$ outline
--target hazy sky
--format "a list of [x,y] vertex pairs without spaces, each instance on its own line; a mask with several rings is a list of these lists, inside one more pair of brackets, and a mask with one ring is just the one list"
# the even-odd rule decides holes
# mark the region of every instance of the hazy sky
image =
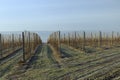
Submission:
[[0,0],[0,31],[18,31],[27,30],[40,31],[45,30],[43,31],[60,30],[120,30],[120,0]]

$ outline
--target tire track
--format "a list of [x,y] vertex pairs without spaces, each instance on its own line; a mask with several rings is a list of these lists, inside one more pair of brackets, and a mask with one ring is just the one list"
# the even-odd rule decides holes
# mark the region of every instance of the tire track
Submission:
[[[76,73],[74,72],[78,72],[83,71],[84,68],[84,70],[89,68],[92,67],[96,67],[102,64],[103,64],[107,63],[111,61],[111,59],[115,59],[120,57],[119,53],[115,53],[117,54],[108,55],[94,60],[88,61],[87,62],[78,64],[78,66],[85,66],[86,64],[86,67],[82,67],[81,69],[76,70],[72,72],[69,72],[65,74],[60,76],[61,77],[54,78],[54,80],[57,79],[70,75]],[[105,59],[106,59],[105,61],[101,62],[99,61],[102,59],[106,58]],[[91,66],[91,63],[95,63],[96,61],[96,65],[92,64]],[[107,58],[109,59],[107,60],[106,57]],[[76,67],[76,66],[77,65],[73,66]]]
[[16,50],[11,53],[7,56],[0,59],[0,65],[4,64],[5,63],[11,59],[14,58],[15,55],[22,51],[22,48],[20,48]]
[[7,73],[10,72],[10,71],[15,64],[16,64],[21,60],[22,56],[22,50],[19,51],[15,54],[17,55],[15,55],[7,61],[5,62],[4,63],[4,64],[0,66],[0,77],[4,76],[6,72]]
[[[105,62],[93,67],[87,68],[89,70],[92,70],[88,72],[88,71],[87,72],[82,72],[86,74],[82,74],[81,76],[78,75],[77,78],[75,78],[74,80],[77,80],[77,79],[85,79],[86,80],[90,78],[86,78],[90,76],[93,74],[94,75],[96,73],[104,69],[106,69],[112,66],[113,67],[117,66],[117,65],[120,65],[120,59],[117,57],[114,58],[113,61],[106,61]],[[95,67],[95,70],[94,70]],[[116,65],[116,64],[118,64]],[[120,57],[120,56],[119,56]],[[98,67],[98,68],[97,68]]]
[[60,68],[62,66],[58,63],[60,62],[57,62],[53,54],[53,52],[48,44],[47,46],[46,44],[47,48],[47,55],[49,59],[52,64],[56,65],[56,67]]
[[58,69],[59,65],[59,64],[54,57],[52,53],[52,51],[50,47],[46,44],[43,44],[41,48],[41,49],[40,53],[36,56],[36,60],[33,64],[35,65],[33,65],[35,70],[36,67],[37,69],[40,68],[46,69],[50,68],[54,68],[57,67]]

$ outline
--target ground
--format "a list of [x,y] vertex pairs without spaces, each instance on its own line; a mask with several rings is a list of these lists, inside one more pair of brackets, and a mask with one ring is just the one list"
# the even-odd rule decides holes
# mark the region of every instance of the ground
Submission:
[[58,58],[54,55],[54,52],[49,44],[43,44],[39,46],[36,52],[36,53],[28,63],[24,64],[24,66],[19,64],[19,62],[22,58],[22,52],[21,50],[16,53],[18,54],[15,55],[3,64],[0,64],[0,80],[120,80],[120,47],[113,47],[109,49],[95,48],[93,48],[87,47],[87,53],[83,52],[85,51],[80,51],[79,49],[75,49],[66,45],[62,45],[61,47],[61,51],[62,57]]

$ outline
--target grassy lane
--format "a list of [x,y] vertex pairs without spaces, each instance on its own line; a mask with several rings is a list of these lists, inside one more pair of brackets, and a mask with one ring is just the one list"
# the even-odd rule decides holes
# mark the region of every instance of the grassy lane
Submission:
[[41,49],[42,45],[37,47],[40,49],[36,50],[36,54],[29,60],[31,61],[27,63],[23,66],[19,64],[13,67],[13,70],[7,75],[6,76],[5,80],[15,80],[24,73],[25,73],[28,68],[33,68],[32,64],[33,66],[33,64],[37,59],[37,57],[41,51]]
[[[72,80],[72,77],[78,76],[77,77],[81,75],[82,77],[83,71],[85,71],[87,68],[87,70],[95,68],[98,66],[99,67],[100,66],[101,67],[103,67],[99,65],[103,65],[103,66],[107,64],[109,61],[111,64],[112,61],[110,60],[114,60],[113,61],[117,59],[119,59],[120,55],[119,53],[120,51],[119,49],[114,49],[112,50],[107,50],[109,51],[106,50],[100,53],[91,54],[92,55],[88,56],[89,54],[80,54],[79,52],[79,55],[75,56],[70,60],[70,57],[69,60],[66,60],[64,61],[67,67],[67,62],[68,64],[68,72],[66,74],[59,76],[61,77],[57,77],[54,79],[61,79],[59,80],[65,79],[68,75]],[[75,52],[72,50],[67,48],[68,53],[71,52],[72,54],[72,51],[74,55]],[[87,72],[84,73],[88,74],[87,73]],[[76,57],[81,57],[79,58]],[[104,54],[105,52],[105,56]],[[113,63],[115,63],[114,61]],[[78,73],[82,73],[80,74]]]
[[[93,66],[85,69],[81,72],[83,73],[80,72],[77,74],[75,79],[73,80],[82,79],[89,79],[89,76],[93,76],[93,79],[99,78],[95,76],[97,75],[96,74],[102,71],[107,70],[111,70],[112,67],[115,67],[120,65],[120,59],[115,57],[111,62],[111,60],[107,61],[106,59],[106,62],[104,62],[98,65],[95,65],[93,68]],[[81,76],[80,74],[81,73]]]
[[0,60],[8,56],[13,53],[17,50],[21,48],[22,47],[15,47],[17,48],[12,49],[14,48],[10,48],[8,49],[2,50],[2,58],[0,58]]
[[61,53],[62,51],[61,63],[58,62],[58,60],[56,60],[56,57],[53,52],[51,47],[49,45],[45,44],[39,46],[38,51],[37,49],[36,53],[31,60],[28,67],[25,72],[16,75],[12,75],[13,78],[9,78],[9,80],[18,80],[16,79],[23,80],[83,80],[92,79],[92,80],[96,79],[101,80],[106,79],[110,79],[112,75],[112,79],[119,79],[120,58],[120,49],[118,48],[114,48],[107,50],[98,51],[90,53],[86,53],[77,51],[67,46],[63,45],[62,44]]
[[[52,64],[56,67],[60,68],[61,66],[60,65],[56,60],[53,54],[53,52],[50,47],[51,46],[47,45],[47,55],[51,63]],[[52,66],[51,65],[51,67],[52,67]]]
[[83,53],[85,54],[77,52],[75,50],[68,48],[64,47],[65,51],[70,54],[70,53],[73,54],[77,54],[75,56],[65,59],[63,59],[64,64],[68,65],[70,67],[74,67],[86,64],[96,61],[100,60],[104,58],[105,59],[111,57],[113,57],[119,55],[120,51],[119,48],[115,49],[111,49],[110,51],[108,50],[103,51],[99,53],[98,52],[90,54],[87,54]]
[[15,79],[24,80],[48,80],[52,79],[52,75],[54,75],[54,71],[60,71],[60,67],[58,62],[56,60],[53,55],[53,51],[51,49],[47,44],[43,44],[43,46],[39,48],[40,51],[39,52],[36,56],[36,60],[33,60],[33,61],[29,69],[24,73],[22,74],[24,75],[22,75]]
[[17,49],[5,57],[4,56],[1,60],[0,58],[0,65],[1,65],[13,58],[14,58],[14,57],[18,52],[22,50],[22,48],[19,48]]
[[[119,78],[120,76],[120,63],[114,63],[114,65],[110,66],[108,67],[110,68],[107,67],[102,70],[98,72],[95,73],[97,74],[92,75],[89,77],[86,78],[93,79],[93,78],[96,79],[94,78],[101,80],[103,79],[108,80],[120,80]],[[112,67],[113,66],[114,66],[116,67]],[[117,65],[118,66],[116,66],[116,65]]]
[[[110,51],[108,51],[106,50],[100,53],[96,53],[89,55],[91,54],[85,54],[77,52],[71,49],[65,47],[62,49],[64,53],[68,54],[66,55],[70,55],[72,56],[67,56],[63,58],[62,57],[63,63],[65,66],[61,68],[57,68],[59,67],[55,65],[58,65],[57,61],[55,59],[49,46],[45,45],[42,48],[41,52],[37,57],[36,63],[35,61],[33,64],[33,68],[28,70],[25,74],[25,75],[20,78],[20,80],[24,80],[28,79],[30,80],[34,79],[39,80],[64,80],[68,79],[69,80],[69,78],[72,79],[79,78],[81,76],[83,77],[90,74],[92,72],[94,72],[99,71],[99,70],[111,65],[115,62],[114,61],[120,57],[118,51],[120,49],[114,49]],[[113,59],[113,61],[112,62],[109,60]],[[82,74],[82,71],[84,71],[84,74]],[[88,72],[89,68],[91,71]],[[75,62],[77,63],[74,64],[74,62]],[[72,62],[73,60],[73,63],[70,63]]]
[[8,59],[10,60],[4,63],[5,64],[0,65],[0,76],[1,78],[4,77],[5,74],[7,74],[12,71],[14,66],[18,63],[18,60],[19,62],[22,57],[22,51],[23,50],[19,51],[15,54],[17,55],[15,55],[10,59]]

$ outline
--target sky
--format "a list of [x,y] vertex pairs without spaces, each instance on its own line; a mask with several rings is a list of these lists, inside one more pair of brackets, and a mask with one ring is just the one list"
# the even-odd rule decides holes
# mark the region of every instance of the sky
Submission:
[[21,31],[25,30],[34,31],[57,31],[55,30],[67,31],[78,30],[76,31],[83,30],[94,30],[113,31],[117,30],[118,32],[120,29],[120,0],[0,0],[0,31]]

